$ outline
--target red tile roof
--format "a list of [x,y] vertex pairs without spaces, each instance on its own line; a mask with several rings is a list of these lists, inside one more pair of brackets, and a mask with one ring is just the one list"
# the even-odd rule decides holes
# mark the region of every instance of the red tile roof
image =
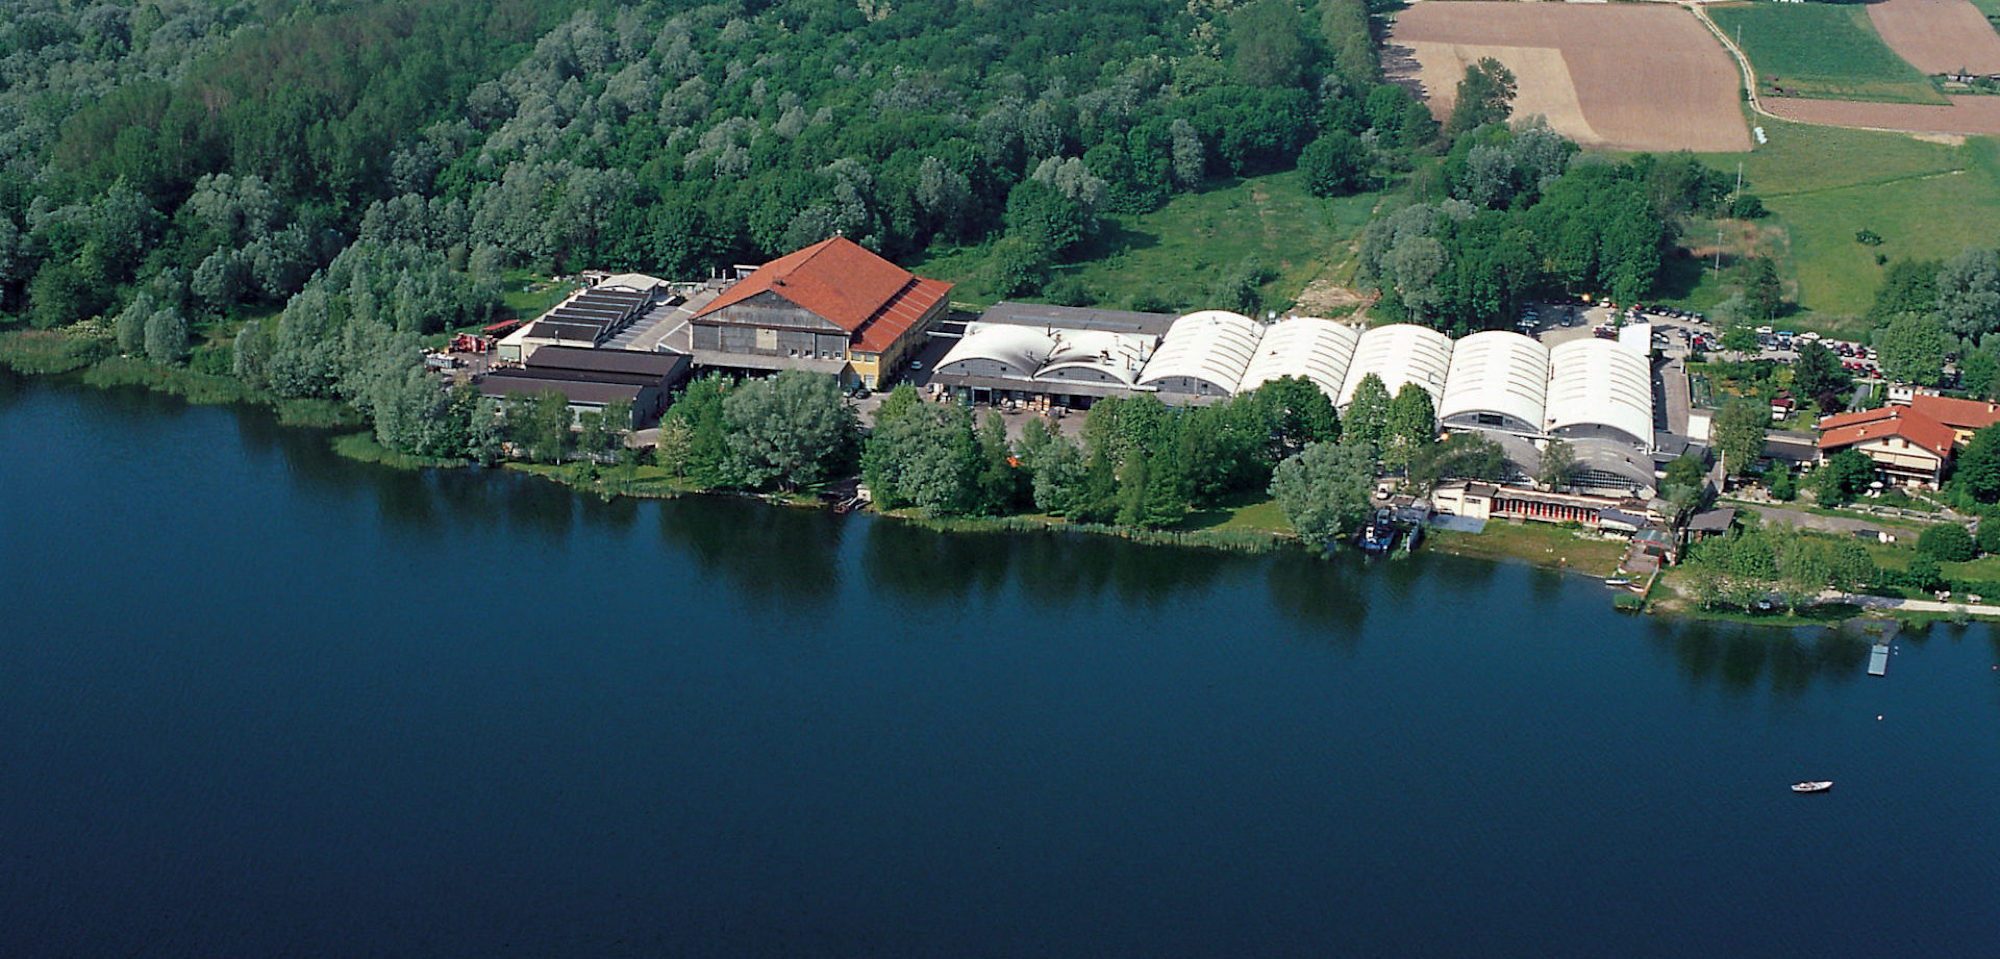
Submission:
[[1912,398],[1910,405],[1912,409],[1955,429],[1976,430],[2000,423],[2000,404],[1925,394],[1918,394]]
[[1823,431],[1831,430],[1882,419],[1893,415],[1901,408],[1885,406],[1875,408],[1853,411],[1821,417],[1817,422],[1817,427]]
[[[1880,409],[1826,418],[1821,422],[1822,432],[1818,447],[1823,451],[1842,449],[1862,442],[1890,437],[1898,437],[1943,459],[1950,456],[1956,434],[1950,427],[1920,412],[1902,407],[1889,407]],[[1857,419],[1867,414],[1876,414],[1866,419]],[[1833,423],[1840,420],[1850,420],[1844,423]]]
[[705,317],[764,292],[771,292],[849,331],[855,350],[881,353],[948,294],[952,284],[917,277],[844,237],[837,236],[766,263],[699,311],[695,318]]

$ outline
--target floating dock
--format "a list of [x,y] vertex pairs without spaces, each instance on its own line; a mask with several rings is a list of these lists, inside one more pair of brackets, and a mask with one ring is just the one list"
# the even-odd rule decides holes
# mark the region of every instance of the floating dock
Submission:
[[1885,676],[1889,657],[1890,647],[1887,643],[1878,643],[1873,645],[1868,668],[1869,676]]

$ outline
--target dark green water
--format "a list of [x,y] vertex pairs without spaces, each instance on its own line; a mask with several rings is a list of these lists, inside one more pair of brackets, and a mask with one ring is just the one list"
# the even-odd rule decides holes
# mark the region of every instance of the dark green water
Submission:
[[[1866,647],[1819,631],[1785,633],[1621,617],[1599,584],[1548,572],[1439,557],[1372,563],[1171,551],[1091,538],[934,534],[891,523],[714,500],[607,504],[517,476],[464,472],[406,474],[344,462],[262,414],[0,378],[0,956],[551,955],[1008,955],[1987,956],[2000,932],[2000,675],[1993,633],[1942,627],[1900,642],[1887,679],[1865,677]],[[1802,778],[1836,779],[1832,794],[1798,798],[1785,787]]]

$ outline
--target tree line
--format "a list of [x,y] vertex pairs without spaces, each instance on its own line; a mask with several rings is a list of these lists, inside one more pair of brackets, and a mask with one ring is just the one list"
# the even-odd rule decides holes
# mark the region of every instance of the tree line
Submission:
[[884,396],[870,429],[860,429],[831,376],[788,371],[770,379],[736,381],[715,373],[693,381],[663,418],[654,455],[656,464],[694,488],[795,491],[858,473],[877,507],[934,517],[1040,515],[1081,523],[1157,528],[1179,525],[1194,511],[1222,507],[1245,496],[1272,495],[1302,538],[1320,544],[1355,530],[1371,502],[1376,475],[1385,470],[1400,474],[1421,493],[1447,475],[1501,480],[1509,467],[1498,445],[1473,434],[1440,439],[1429,393],[1410,383],[1391,396],[1378,376],[1365,376],[1344,418],[1311,380],[1285,377],[1211,405],[1170,407],[1151,394],[1100,399],[1091,406],[1074,436],[1043,417],[1029,417],[1010,430],[1010,417],[992,409],[980,418],[965,403],[931,401],[905,383]]

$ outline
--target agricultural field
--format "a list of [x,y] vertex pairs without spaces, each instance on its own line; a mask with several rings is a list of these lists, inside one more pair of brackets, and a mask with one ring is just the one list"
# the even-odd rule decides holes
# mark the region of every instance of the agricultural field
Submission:
[[[1269,309],[1284,309],[1316,278],[1345,284],[1352,271],[1354,242],[1369,219],[1381,195],[1365,194],[1328,201],[1307,195],[1299,173],[1287,172],[1212,185],[1201,192],[1177,196],[1161,209],[1141,215],[1103,217],[1103,230],[1084,252],[1085,260],[1057,267],[1050,288],[1070,291],[1079,301],[1123,308],[1175,310],[1227,304],[1216,299],[1220,290],[1254,267],[1266,273],[1258,294]],[[989,245],[942,251],[907,267],[915,273],[955,282],[952,300],[984,306],[998,300],[986,271]]]
[[1947,105],[1807,99],[1784,97],[1764,97],[1760,102],[1774,115],[1801,122],[1922,133],[2000,136],[2000,96],[1982,95],[1949,96]]
[[1881,38],[1865,10],[1858,5],[1755,3],[1708,7],[1708,14],[1726,34],[1736,39],[1757,73],[1760,95],[1943,105],[1947,101],[1923,73],[1895,53]]
[[[1763,120],[1770,143],[1747,154],[1712,154],[1701,158],[1720,169],[1732,169],[1741,160],[1746,180],[1774,214],[1745,233],[1733,234],[1725,244],[1726,259],[1745,252],[1773,256],[1792,282],[1787,286],[1805,314],[1793,326],[1849,336],[1864,332],[1857,319],[1871,304],[1887,263],[1900,258],[1947,258],[1969,245],[2000,243],[2000,146],[1988,138],[1922,140],[1910,135]],[[1865,246],[1855,239],[1864,228],[1881,236],[1881,246]],[[1713,242],[1713,228],[1705,238],[1698,230],[1686,239],[1692,243]]]
[[1676,150],[1723,151],[1747,149],[1750,142],[1740,109],[1740,75],[1730,55],[1689,12],[1667,4],[1595,4],[1454,2],[1413,4],[1400,12],[1394,21],[1384,58],[1392,74],[1415,78],[1423,86],[1434,114],[1446,116],[1465,66],[1489,55],[1507,65],[1518,79],[1515,116],[1543,115],[1554,129],[1585,147],[1614,150]]
[[1985,75],[2000,74],[2000,36],[1986,19],[1987,14],[1967,0],[1883,0],[1866,6],[1869,19],[1889,48],[1925,74],[1966,72]]

